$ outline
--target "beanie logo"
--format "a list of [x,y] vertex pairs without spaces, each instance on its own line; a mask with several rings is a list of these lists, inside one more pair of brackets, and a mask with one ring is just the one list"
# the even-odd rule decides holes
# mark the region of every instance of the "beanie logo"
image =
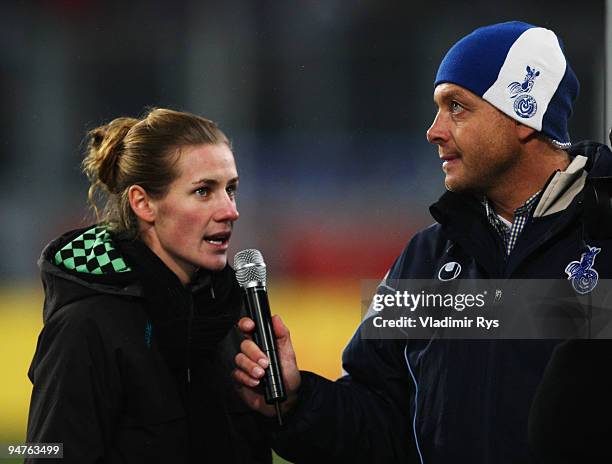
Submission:
[[518,95],[524,93],[530,93],[534,85],[535,78],[540,75],[540,71],[537,71],[529,66],[527,66],[526,69],[527,73],[524,79],[523,83],[513,82],[507,86],[510,93],[510,97],[514,98]]
[[527,66],[526,69],[527,73],[522,83],[516,81],[509,84],[507,88],[510,94],[510,99],[515,99],[513,107],[516,114],[520,117],[525,119],[530,118],[536,114],[537,110],[537,102],[533,96],[529,95],[534,85],[536,78],[540,75],[540,71],[538,71],[534,68]]
[[525,119],[530,118],[537,112],[537,102],[532,96],[525,94],[518,96],[514,103],[514,110],[516,114],[520,117]]

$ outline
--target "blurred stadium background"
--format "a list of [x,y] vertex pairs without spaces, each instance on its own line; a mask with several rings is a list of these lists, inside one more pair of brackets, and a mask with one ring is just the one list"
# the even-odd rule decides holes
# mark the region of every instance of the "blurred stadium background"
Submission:
[[359,1],[321,0],[277,2],[267,0],[183,1],[154,1],[44,0],[3,2],[0,6],[0,93],[5,110],[0,113],[0,424],[0,442],[24,441],[31,386],[26,374],[41,326],[42,293],[35,263],[44,244],[66,230],[87,223],[86,180],[79,170],[85,131],[119,115],[140,115],[148,105],[188,110],[218,121],[232,140],[241,178],[240,215],[231,252],[250,247],[262,249],[270,270],[270,303],[292,329],[300,366],[334,379],[341,374],[341,351],[360,320],[360,280],[381,278],[414,231],[432,222],[426,208],[442,191],[442,176],[436,149],[426,143],[425,132],[436,112],[430,95],[437,65],[451,43],[478,26],[517,18],[553,29],[563,38],[568,56],[583,85],[571,126],[572,139],[604,140],[605,2],[535,1]]

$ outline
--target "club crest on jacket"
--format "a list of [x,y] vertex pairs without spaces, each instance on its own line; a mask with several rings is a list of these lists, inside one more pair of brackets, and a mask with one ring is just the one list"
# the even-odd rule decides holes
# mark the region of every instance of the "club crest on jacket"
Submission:
[[586,294],[592,291],[596,286],[598,282],[599,276],[598,272],[592,268],[596,256],[601,250],[601,248],[593,247],[587,245],[589,250],[581,254],[580,261],[572,261],[566,266],[565,271],[575,291],[580,294]]

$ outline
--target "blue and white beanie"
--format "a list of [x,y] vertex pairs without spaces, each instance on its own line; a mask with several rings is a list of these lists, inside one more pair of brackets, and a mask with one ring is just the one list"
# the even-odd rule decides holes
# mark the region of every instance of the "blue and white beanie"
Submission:
[[479,96],[510,117],[545,134],[559,148],[566,148],[571,145],[567,127],[568,120],[572,112],[572,105],[579,92],[579,82],[564,55],[561,42],[551,30],[521,22],[513,21],[479,28],[456,43],[448,52],[440,64],[435,81],[435,86],[444,83],[453,83],[465,88]]

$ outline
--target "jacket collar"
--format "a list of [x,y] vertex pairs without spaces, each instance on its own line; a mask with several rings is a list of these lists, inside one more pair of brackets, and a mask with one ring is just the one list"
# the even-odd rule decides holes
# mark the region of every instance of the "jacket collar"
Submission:
[[[456,242],[486,270],[489,276],[493,277],[511,274],[526,257],[563,230],[582,214],[582,193],[573,192],[574,196],[565,208],[549,216],[553,223],[543,220],[537,225],[538,233],[529,235],[535,239],[525,245],[519,247],[517,242],[517,249],[506,267],[504,262],[505,258],[501,239],[487,221],[484,206],[475,196],[446,191],[430,208],[430,212],[435,220],[441,225],[443,234],[450,240]],[[584,168],[588,173],[587,178],[612,175],[612,153],[607,146],[591,142],[582,142],[572,147],[569,151],[570,156],[582,155],[588,157]],[[549,186],[552,176],[545,186],[545,191]]]
[[505,254],[502,241],[487,219],[484,205],[473,196],[446,191],[438,201],[430,207],[430,212],[436,221],[441,225],[444,236],[448,239],[459,244],[464,251],[484,267],[488,275],[492,277],[497,276],[502,268]]

